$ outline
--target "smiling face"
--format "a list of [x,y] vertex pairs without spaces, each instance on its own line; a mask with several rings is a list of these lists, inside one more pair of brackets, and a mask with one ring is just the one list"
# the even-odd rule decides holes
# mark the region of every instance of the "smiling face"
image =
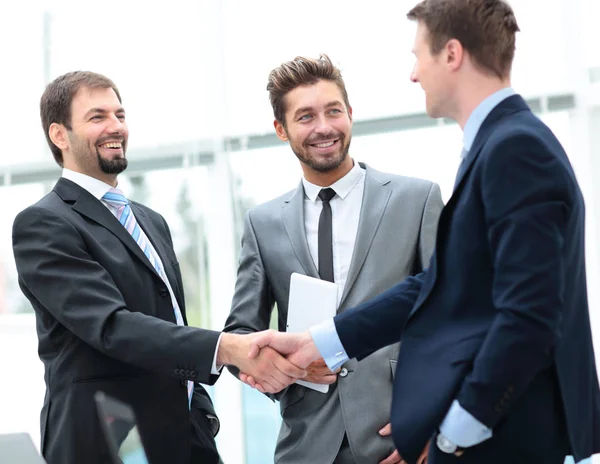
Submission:
[[277,134],[282,141],[289,141],[292,150],[300,160],[306,179],[317,184],[312,179],[326,173],[328,178],[341,178],[352,168],[353,162],[348,153],[351,140],[352,119],[351,118],[352,110],[344,104],[344,100],[340,90],[334,82],[326,80],[319,80],[316,84],[298,86],[285,95],[285,124],[276,120],[274,124]]
[[126,152],[128,137],[128,129],[125,120],[125,112],[116,94],[112,88],[94,88],[82,87],[76,92],[71,105],[71,130],[67,129],[64,125],[54,123],[50,128],[50,135],[54,143],[62,150],[65,167],[113,184],[117,174],[125,170],[127,166]]

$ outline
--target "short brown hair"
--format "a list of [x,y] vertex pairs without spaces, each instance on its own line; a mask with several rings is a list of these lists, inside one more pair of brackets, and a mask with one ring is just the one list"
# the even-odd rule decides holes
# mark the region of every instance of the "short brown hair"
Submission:
[[121,101],[121,96],[115,84],[108,78],[102,75],[96,73],[85,71],[75,71],[60,76],[48,84],[40,100],[40,113],[42,125],[46,138],[55,160],[62,168],[63,164],[63,158],[61,150],[51,141],[49,134],[49,127],[54,123],[61,124],[65,126],[68,130],[72,130],[71,121],[71,106],[73,98],[80,88],[84,87],[94,89],[112,88],[117,96],[120,103]]
[[448,40],[455,39],[459,41],[472,58],[475,64],[484,71],[497,76],[502,79],[508,77],[511,70],[515,49],[515,36],[519,29],[513,10],[505,0],[423,0],[407,13],[408,19],[421,22],[428,28],[431,52],[435,55],[440,52]]
[[318,59],[308,58],[299,56],[290,61],[283,63],[269,73],[267,88],[275,119],[281,123],[284,127],[286,126],[285,115],[286,110],[285,99],[286,94],[297,87],[304,85],[311,85],[316,83],[321,80],[326,80],[334,82],[338,87],[342,95],[346,108],[350,107],[347,93],[341,72],[332,62],[326,54],[321,54]]

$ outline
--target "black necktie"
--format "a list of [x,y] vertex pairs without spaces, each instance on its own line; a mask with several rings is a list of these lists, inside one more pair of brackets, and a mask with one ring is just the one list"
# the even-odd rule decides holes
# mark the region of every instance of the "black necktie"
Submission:
[[322,209],[319,220],[318,233],[318,250],[319,272],[321,279],[327,281],[334,282],[333,260],[332,239],[332,213],[330,204],[330,200],[335,196],[336,192],[330,188],[325,188],[320,191],[318,196],[322,201]]

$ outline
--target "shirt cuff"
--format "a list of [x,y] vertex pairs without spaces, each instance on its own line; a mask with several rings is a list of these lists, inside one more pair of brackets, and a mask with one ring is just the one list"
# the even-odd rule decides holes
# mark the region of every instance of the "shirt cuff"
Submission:
[[218,339],[215,350],[212,364],[211,373],[213,375],[220,375],[223,365],[217,365],[216,363],[217,359],[217,355],[223,333],[221,333]]
[[332,318],[310,328],[310,332],[317,348],[330,370],[334,371],[340,367],[345,362],[349,359],[337,333],[333,318]]
[[440,433],[450,441],[458,446],[465,448],[476,445],[492,437],[492,430],[487,427],[474,417],[459,404],[458,400],[454,400],[440,427]]

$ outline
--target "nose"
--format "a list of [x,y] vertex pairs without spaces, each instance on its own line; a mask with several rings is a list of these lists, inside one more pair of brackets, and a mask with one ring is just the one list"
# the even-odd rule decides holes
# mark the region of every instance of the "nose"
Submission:
[[125,122],[121,117],[116,115],[112,115],[109,119],[109,123],[108,132],[122,134],[125,130],[126,126]]
[[411,82],[416,83],[418,82],[418,79],[416,73],[416,64],[414,65],[409,77]]
[[320,134],[328,134],[331,132],[332,128],[328,121],[326,117],[322,116],[317,119],[316,123],[315,132],[316,132]]

